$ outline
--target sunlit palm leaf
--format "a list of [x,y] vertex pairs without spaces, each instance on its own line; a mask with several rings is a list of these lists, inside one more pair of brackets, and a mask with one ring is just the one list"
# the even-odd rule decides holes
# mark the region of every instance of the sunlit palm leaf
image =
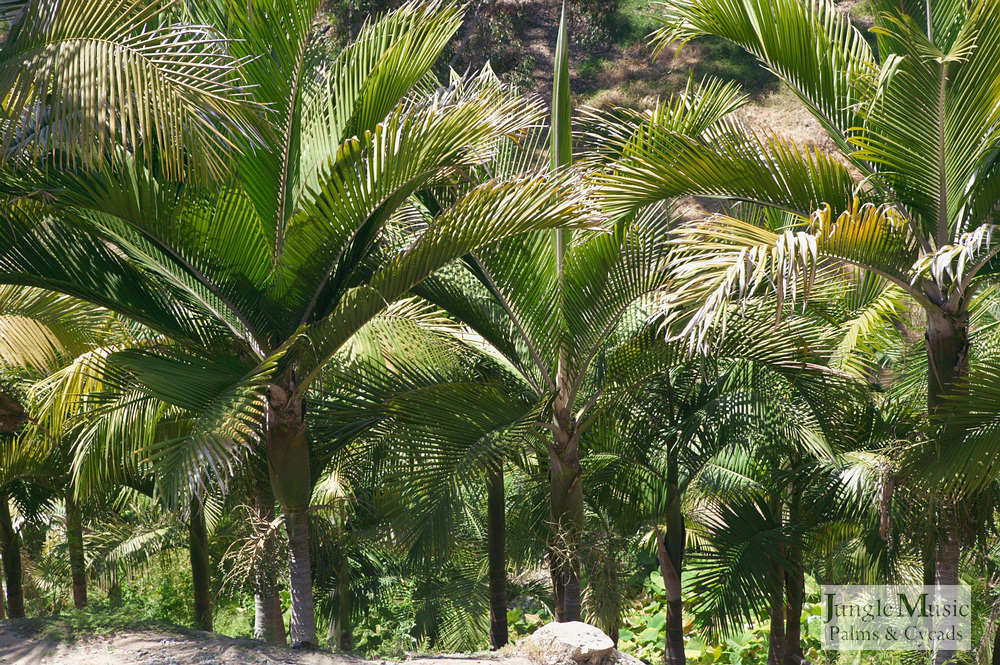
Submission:
[[68,297],[27,287],[8,286],[0,288],[0,365],[43,373],[54,368],[60,359],[74,356],[82,352],[88,343],[96,343],[101,329],[107,325],[111,328],[117,327],[114,320],[108,321],[108,313],[91,305],[87,305]]
[[571,225],[589,225],[593,223],[581,194],[547,178],[535,177],[487,183],[475,189],[444,213],[403,252],[379,268],[367,285],[348,291],[334,310],[321,321],[304,329],[300,334],[303,342],[308,338],[309,354],[317,359],[316,369],[310,370],[309,377],[318,373],[318,367],[340,347],[361,325],[442,266],[484,245],[533,230]]
[[696,314],[687,322],[685,331],[698,348],[709,348],[712,328],[724,324],[729,314],[729,305],[766,292],[776,294],[776,310],[779,318],[785,305],[807,300],[817,282],[827,282],[835,273],[826,259],[836,259],[880,275],[915,298],[926,300],[911,284],[919,249],[908,222],[893,209],[858,204],[856,199],[851,209],[834,218],[828,207],[814,215],[812,227],[807,230],[791,230],[778,234],[743,221],[721,215],[682,226],[675,231],[677,254],[671,266],[682,285],[674,299],[679,302],[698,303]]
[[715,34],[733,41],[758,57],[765,66],[782,78],[813,113],[844,152],[851,151],[847,139],[859,125],[858,105],[868,100],[877,65],[868,42],[847,16],[825,0],[811,6],[796,0],[729,2],[725,0],[697,0],[693,2],[658,3],[665,9],[664,25],[653,37],[661,49],[672,40],[686,41],[707,34]]
[[223,172],[232,132],[248,129],[239,119],[246,115],[246,94],[236,73],[240,63],[226,52],[224,40],[209,28],[168,23],[161,4],[137,0],[77,0],[59,3],[32,0],[20,13],[0,53],[0,97],[5,121],[0,138],[4,162],[23,163],[47,155],[63,165],[91,167],[114,154],[113,145],[126,145],[148,163],[156,161],[166,176],[176,179],[191,173],[207,172],[217,175]]
[[600,196],[611,213],[623,213],[688,194],[695,194],[753,202],[774,206],[806,217],[825,203],[837,210],[847,209],[854,195],[855,183],[846,166],[818,149],[803,147],[777,136],[759,136],[731,119],[699,137],[687,136],[654,119],[642,125],[604,174],[595,177],[601,187]]

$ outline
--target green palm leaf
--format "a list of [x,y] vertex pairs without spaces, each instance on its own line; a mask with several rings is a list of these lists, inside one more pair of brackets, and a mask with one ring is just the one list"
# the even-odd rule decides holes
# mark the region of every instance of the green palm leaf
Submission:
[[790,141],[774,136],[759,136],[733,120],[720,121],[719,126],[697,137],[686,136],[655,117],[642,125],[605,172],[594,177],[601,187],[599,195],[610,213],[621,214],[688,194],[695,194],[740,200],[774,206],[806,217],[825,203],[837,210],[848,208],[854,195],[855,183],[846,166],[820,150],[801,147]]
[[63,165],[92,167],[115,154],[114,145],[126,145],[148,163],[156,162],[168,178],[203,173],[218,175],[224,170],[233,131],[246,133],[247,96],[236,73],[241,63],[226,51],[224,39],[207,27],[168,23],[161,5],[140,0],[116,0],[110,5],[102,0],[76,0],[59,4],[33,0],[21,9],[0,54],[0,97],[3,101],[0,141],[4,162],[27,163],[44,155]]
[[317,359],[304,384],[318,374],[319,368],[361,325],[442,266],[484,245],[534,230],[571,225],[588,225],[592,223],[581,193],[543,176],[488,182],[475,189],[441,214],[430,227],[405,250],[379,268],[368,284],[348,291],[333,310],[323,320],[302,330],[293,342],[307,344],[310,357]]
[[812,228],[806,230],[792,229],[780,234],[731,217],[718,215],[704,221],[683,225],[674,232],[678,251],[671,265],[681,285],[671,300],[678,303],[698,303],[696,311],[687,321],[685,330],[696,347],[708,348],[712,328],[726,323],[730,304],[767,292],[777,295],[775,305],[779,321],[784,306],[809,299],[815,285],[838,282],[826,258],[836,259],[880,275],[920,302],[928,299],[911,284],[919,253],[918,241],[912,234],[910,224],[893,209],[855,203],[851,208],[835,219],[827,208],[813,216]]
[[707,34],[719,35],[741,46],[758,57],[765,66],[781,78],[810,110],[842,150],[850,153],[848,139],[861,124],[858,115],[859,105],[869,100],[877,64],[868,42],[845,15],[826,0],[811,6],[794,0],[767,1],[753,0],[730,2],[723,0],[697,0],[693,2],[658,3],[665,9],[664,26],[653,35],[660,49],[673,40],[686,41]]

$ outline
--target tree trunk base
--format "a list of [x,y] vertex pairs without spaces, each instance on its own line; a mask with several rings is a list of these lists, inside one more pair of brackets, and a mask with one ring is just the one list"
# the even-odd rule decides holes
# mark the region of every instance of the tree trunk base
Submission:
[[6,587],[6,595],[8,615],[12,619],[25,617],[20,536],[14,530],[7,497],[0,496],[0,544]]

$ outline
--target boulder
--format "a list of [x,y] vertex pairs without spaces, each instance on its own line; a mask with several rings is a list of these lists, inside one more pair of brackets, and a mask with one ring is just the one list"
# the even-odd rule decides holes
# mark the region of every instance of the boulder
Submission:
[[615,650],[613,655],[614,657],[614,665],[647,665],[646,662],[636,657],[616,649]]
[[605,665],[615,660],[616,649],[612,640],[599,629],[582,622],[549,623],[540,628],[518,645],[525,654],[534,661],[550,665]]

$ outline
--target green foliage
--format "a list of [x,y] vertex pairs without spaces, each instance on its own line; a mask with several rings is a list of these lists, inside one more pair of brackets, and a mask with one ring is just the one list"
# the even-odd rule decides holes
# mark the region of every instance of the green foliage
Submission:
[[520,605],[509,610],[507,614],[509,627],[515,640],[534,633],[537,629],[551,621],[552,617],[547,607],[535,600],[527,597]]
[[[708,665],[718,663],[728,665],[764,665],[767,659],[769,626],[767,618],[763,617],[722,638],[714,638],[690,616],[686,613],[684,621],[685,651],[689,663],[696,665]],[[625,616],[619,639],[619,649],[650,662],[662,662],[664,651],[666,604],[665,590],[659,570],[652,570],[643,582],[643,596]],[[807,604],[803,607],[802,621],[805,656],[814,662],[821,662],[816,659],[820,642],[817,621],[821,610],[818,585],[811,578],[807,578]],[[686,608],[698,601],[687,582],[688,575],[684,575],[685,584],[682,596]]]
[[592,55],[582,62],[578,69],[578,75],[585,79],[591,78],[602,70],[606,65],[606,59],[596,55]]
[[370,657],[401,658],[405,652],[418,650],[421,644],[413,635],[416,624],[416,605],[414,599],[415,584],[402,579],[396,578],[387,581],[377,601],[364,618],[355,625],[355,643],[358,651]]
[[[195,76],[181,87],[197,92],[171,107],[170,85],[149,100],[174,111],[149,118],[122,107],[118,130],[100,131],[72,152],[82,124],[58,138],[67,170],[5,171],[0,263],[0,295],[0,362],[32,389],[27,435],[3,439],[0,500],[13,499],[25,545],[31,611],[62,612],[71,598],[64,532],[54,493],[79,493],[94,502],[87,541],[92,609],[67,612],[48,629],[57,640],[126,629],[146,622],[191,623],[192,579],[177,520],[159,522],[153,500],[107,499],[125,483],[159,497],[199,491],[213,517],[213,564],[233,542],[258,542],[232,514],[248,496],[245,468],[264,465],[265,425],[287,411],[311,432],[315,467],[300,463],[291,489],[313,504],[315,596],[328,619],[349,599],[355,649],[381,658],[429,648],[480,649],[486,641],[484,474],[508,466],[508,575],[531,577],[545,552],[551,428],[580,444],[586,505],[573,551],[584,563],[588,620],[618,628],[621,648],[652,662],[664,658],[666,591],[655,562],[634,553],[637,538],[687,533],[683,632],[690,663],[763,665],[768,646],[769,579],[798,562],[823,579],[914,577],[920,562],[910,556],[947,514],[980,549],[961,561],[975,577],[976,635],[995,604],[998,440],[997,320],[992,216],[1000,199],[1000,59],[986,46],[1000,39],[998,3],[944,3],[933,17],[903,16],[893,2],[877,13],[879,48],[827,2],[671,2],[660,42],[690,38],[707,78],[644,113],[592,113],[579,143],[578,171],[545,175],[541,106],[504,88],[491,71],[439,80],[427,73],[456,54],[464,20],[454,4],[413,4],[363,29],[358,16],[401,3],[339,2],[334,27],[351,33],[340,56],[314,39],[328,18],[318,1],[259,0],[289,21],[284,33],[253,17],[254,3],[191,5],[233,40],[194,39],[218,80]],[[0,52],[0,84],[24,107],[74,115],[57,101],[76,83],[104,86],[105,45],[82,48],[90,68],[71,61],[95,0],[72,0],[68,20],[44,35],[49,4],[33,2]],[[951,299],[947,314],[972,314],[972,371],[949,401],[948,439],[928,436],[936,422],[913,414],[929,393],[912,387],[930,374],[925,356],[912,352],[914,303],[930,310]],[[748,128],[733,116],[751,92],[768,92],[780,79],[809,107],[842,155]],[[634,44],[651,28],[646,0],[568,2],[570,30],[577,48]],[[507,79],[529,87],[537,62],[523,56],[525,4],[472,3],[488,12],[470,48],[490,47]],[[110,36],[127,45],[146,38],[173,85],[195,70],[170,62],[178,27],[150,7],[108,21]],[[927,443],[923,463],[975,498],[960,515],[933,511],[909,486],[920,465],[898,468],[899,449]],[[553,166],[569,167],[572,155],[568,45],[562,31],[557,51]],[[243,637],[253,632],[250,585],[215,583],[215,629]],[[546,593],[511,579],[508,621],[519,638],[551,619]],[[808,576],[802,643],[807,659],[844,663],[850,659],[818,652],[818,589]],[[672,219],[674,199],[693,193],[727,200],[708,220]],[[44,112],[0,121],[3,145],[37,129]],[[30,71],[17,63],[52,35],[55,59]],[[225,170],[212,189],[164,181]],[[599,77],[610,65],[598,52],[580,64],[579,75]],[[82,75],[43,99],[63,66]],[[296,410],[275,406],[286,387],[309,404]],[[98,597],[119,581],[122,599],[111,607]],[[4,151],[23,168],[42,156]],[[896,655],[874,654],[863,662],[896,664]],[[140,146],[125,131],[160,137]],[[958,453],[941,463],[941,443]],[[102,125],[107,110],[85,109]]]
[[39,634],[54,641],[69,643],[88,640],[95,636],[103,636],[146,628],[162,632],[177,634],[191,634],[190,629],[148,613],[146,607],[142,603],[130,602],[112,606],[103,601],[97,601],[89,604],[85,611],[73,609],[66,610],[45,620],[41,625]]
[[246,596],[235,601],[229,600],[216,596],[217,601],[213,606],[213,632],[235,637],[252,637],[254,626],[254,606],[252,597]]
[[122,591],[125,604],[130,607],[137,619],[162,621],[179,625],[190,625],[192,620],[192,609],[190,600],[193,596],[193,590],[190,563],[184,552],[175,550],[160,554],[143,575],[122,582]]

